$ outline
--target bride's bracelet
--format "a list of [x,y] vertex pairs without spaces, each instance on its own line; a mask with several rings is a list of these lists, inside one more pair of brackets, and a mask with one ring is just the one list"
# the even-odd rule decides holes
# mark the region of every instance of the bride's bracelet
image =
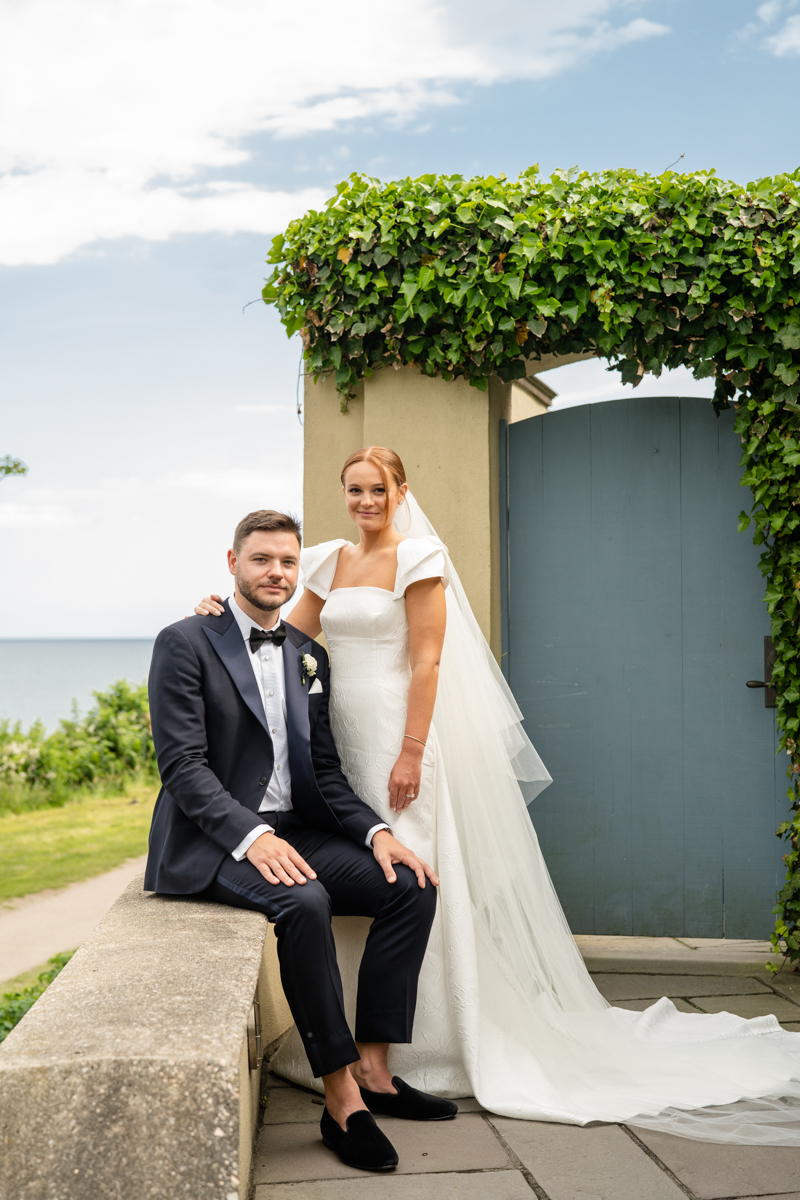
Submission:
[[414,740],[425,747],[426,746],[426,742],[414,736],[415,735],[403,734],[404,738],[409,738],[412,740]]

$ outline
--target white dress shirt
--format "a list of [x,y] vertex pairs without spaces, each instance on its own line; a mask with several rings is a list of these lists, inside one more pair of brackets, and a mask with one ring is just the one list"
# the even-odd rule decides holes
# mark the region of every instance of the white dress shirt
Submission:
[[[251,653],[249,639],[254,623],[239,607],[234,597],[230,597],[228,603],[244,639],[261,698],[273,746],[274,760],[273,772],[259,807],[259,813],[292,811],[291,788],[286,711],[283,647],[267,642],[263,643],[255,653]],[[255,827],[237,846],[231,853],[235,860],[241,861],[252,843],[265,832],[274,832],[274,827],[265,822]],[[365,845],[370,846],[375,833],[382,829],[391,829],[384,823],[378,823],[369,830]]]

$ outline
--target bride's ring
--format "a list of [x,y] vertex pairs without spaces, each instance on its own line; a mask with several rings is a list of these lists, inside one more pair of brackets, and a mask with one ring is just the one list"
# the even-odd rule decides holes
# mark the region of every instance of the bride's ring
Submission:
[[404,798],[410,799],[414,799],[415,797],[415,793],[406,793]]

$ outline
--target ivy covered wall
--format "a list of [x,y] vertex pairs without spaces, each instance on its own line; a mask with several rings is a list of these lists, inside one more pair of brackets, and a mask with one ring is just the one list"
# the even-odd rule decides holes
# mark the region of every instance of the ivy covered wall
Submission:
[[752,489],[752,506],[739,520],[742,530],[754,523],[777,657],[772,677],[778,692],[777,716],[789,767],[793,819],[777,832],[787,839],[787,880],[778,902],[775,939],[793,962],[800,959],[800,674],[798,626],[800,603],[800,172],[741,185],[719,179],[711,172],[649,176],[626,170],[590,174],[573,169],[544,179],[534,167],[515,180],[432,175],[386,183],[356,175],[341,184],[323,212],[308,212],[274,240],[269,260],[274,266],[263,299],[277,305],[289,335],[301,332],[309,372],[334,377],[344,407],[357,382],[379,368],[415,364],[423,373],[449,379],[461,376],[484,391],[492,373],[507,382],[526,374],[526,358],[592,352],[607,360],[626,383],[637,384],[645,373],[685,365],[699,378],[714,379],[716,408],[736,406],[744,482]]

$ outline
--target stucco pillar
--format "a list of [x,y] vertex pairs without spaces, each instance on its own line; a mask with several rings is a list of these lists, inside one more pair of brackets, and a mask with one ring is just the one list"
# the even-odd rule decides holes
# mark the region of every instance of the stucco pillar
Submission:
[[511,387],[493,378],[487,395],[470,386],[462,379],[447,382],[422,375],[415,367],[398,369],[382,369],[366,380],[344,415],[332,382],[306,379],[305,396],[304,520],[306,544],[341,536],[355,541],[355,528],[346,516],[339,478],[342,464],[351,451],[370,444],[392,447],[404,461],[410,486],[450,551],[477,618],[495,654],[500,655],[499,467],[499,421],[510,416]]

